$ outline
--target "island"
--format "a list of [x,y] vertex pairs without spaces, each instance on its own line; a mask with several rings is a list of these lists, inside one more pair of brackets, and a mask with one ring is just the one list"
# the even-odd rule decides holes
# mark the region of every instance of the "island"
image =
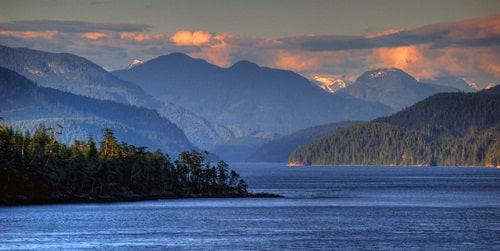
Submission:
[[280,197],[279,195],[264,193],[248,193],[246,182],[222,160],[213,165],[207,159],[208,152],[201,153],[196,150],[181,152],[173,162],[169,156],[158,150],[153,152],[147,151],[145,147],[138,147],[123,142],[119,143],[112,130],[108,128],[104,129],[102,142],[96,143],[91,135],[86,141],[75,140],[70,146],[57,142],[58,127],[48,127],[41,125],[33,134],[16,131],[8,126],[0,125],[0,205],[13,205],[59,203],[115,202],[162,199],[212,197]]

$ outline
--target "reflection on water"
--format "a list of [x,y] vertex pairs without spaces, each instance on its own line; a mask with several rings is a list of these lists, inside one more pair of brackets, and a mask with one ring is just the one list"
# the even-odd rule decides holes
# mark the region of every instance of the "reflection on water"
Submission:
[[285,198],[205,199],[186,199],[106,204],[84,204],[6,207],[0,208],[0,250],[55,250],[59,249],[76,250],[137,250],[146,249],[205,250],[277,250],[290,249],[298,250],[347,249],[423,249],[498,250],[500,246],[500,170],[481,168],[400,168],[378,167],[311,167],[289,168],[279,164],[236,164],[230,165],[245,178],[251,191],[258,192],[264,191],[282,194]]

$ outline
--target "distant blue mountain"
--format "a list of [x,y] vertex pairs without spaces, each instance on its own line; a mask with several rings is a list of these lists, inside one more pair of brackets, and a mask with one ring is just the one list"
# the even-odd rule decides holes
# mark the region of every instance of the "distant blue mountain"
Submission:
[[0,66],[15,71],[24,76],[32,80],[41,86],[52,88],[79,95],[105,100],[110,100],[126,104],[149,107],[160,107],[159,102],[155,101],[149,96],[139,87],[132,83],[121,80],[117,78],[99,66],[84,58],[72,54],[64,53],[53,53],[23,48],[12,48],[0,45]]
[[352,121],[345,121],[343,122],[338,122],[306,128],[277,138],[264,144],[251,155],[247,160],[251,162],[279,162],[286,163],[290,154],[291,153],[302,145],[308,144],[312,141],[341,129],[360,122]]
[[294,72],[263,67],[247,61],[241,61],[228,68],[222,68],[211,64],[201,59],[194,59],[186,55],[177,53],[161,56],[130,69],[116,71],[112,73],[121,79],[136,83],[149,94],[160,100],[172,102],[181,106],[212,122],[227,126],[236,126],[269,132],[288,133],[311,126],[339,121],[352,120],[367,120],[391,113],[393,109],[376,102],[370,102],[358,99],[345,95],[332,95],[316,87],[308,80]]
[[456,92],[460,90],[453,87],[419,82],[413,77],[401,70],[396,68],[385,68],[383,69],[377,69],[365,72],[352,84],[343,89],[339,90],[338,93],[345,93],[360,99],[371,101],[377,101],[390,107],[397,111],[410,106],[434,94],[441,92]]
[[232,130],[208,121],[178,105],[170,102],[155,100],[152,96],[147,94],[140,87],[133,83],[121,80],[94,63],[84,58],[69,53],[53,53],[23,48],[13,48],[0,46],[0,66],[13,70],[37,83],[38,85],[97,99],[114,101],[120,103],[156,109],[162,116],[177,124],[183,130],[190,141],[198,147],[208,149],[214,144],[237,137]]
[[37,86],[34,82],[13,71],[0,67],[0,113],[4,120],[2,123],[7,123],[19,129],[32,131],[42,123],[49,127],[61,124],[64,128],[60,129],[62,134],[58,136],[58,140],[67,144],[72,143],[75,139],[85,140],[91,135],[96,139],[100,139],[102,129],[109,128],[113,130],[119,139],[137,146],[147,146],[152,151],[158,149],[175,156],[181,151],[190,150],[195,148],[187,139],[182,130],[168,120],[160,116],[155,110],[86,97],[60,91],[55,89]]
[[479,89],[473,87],[468,83],[464,80],[458,77],[457,77],[449,75],[447,76],[440,76],[432,78],[422,79],[419,81],[425,83],[429,83],[443,86],[447,86],[452,87],[464,92],[477,92],[478,90]]

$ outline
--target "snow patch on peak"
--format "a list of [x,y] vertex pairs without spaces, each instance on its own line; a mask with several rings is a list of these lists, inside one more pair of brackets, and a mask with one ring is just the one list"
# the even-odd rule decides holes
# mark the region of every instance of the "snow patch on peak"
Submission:
[[314,77],[313,75],[313,79],[318,86],[324,90],[328,92],[333,93],[338,90],[344,88],[348,85],[341,79],[340,79],[330,76],[319,75],[315,75]]
[[399,79],[402,81],[417,81],[416,79],[407,73],[397,68],[380,68],[382,69],[377,69],[369,71],[368,71],[364,73],[356,79],[356,82],[363,82],[380,81],[384,81],[387,79]]
[[144,61],[137,59],[133,59],[127,68],[128,69],[130,69],[139,65],[141,65],[145,62]]
[[39,70],[41,69],[33,68],[25,67],[24,70],[28,71],[30,74],[35,75],[44,75],[43,71]]
[[387,73],[384,71],[378,71],[376,72],[370,73],[369,77],[367,78],[372,79],[384,76]]
[[381,69],[375,70],[369,73],[368,78],[369,80],[381,77],[384,77],[386,74],[397,71],[395,70],[397,69],[391,68],[387,69]]
[[480,90],[481,88],[478,84],[470,80],[464,79],[465,82],[472,88],[476,90]]

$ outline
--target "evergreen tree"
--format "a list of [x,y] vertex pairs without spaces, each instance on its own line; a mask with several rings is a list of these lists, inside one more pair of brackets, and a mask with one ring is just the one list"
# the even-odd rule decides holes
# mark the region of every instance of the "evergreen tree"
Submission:
[[245,183],[235,171],[229,169],[226,163],[219,162],[217,168],[206,161],[207,152],[203,154],[196,151],[184,152],[172,163],[169,157],[159,151],[149,152],[146,147],[137,147],[123,142],[119,144],[111,129],[103,129],[103,139],[98,149],[91,135],[86,142],[75,140],[69,147],[58,142],[56,136],[62,127],[55,129],[40,125],[33,135],[20,133],[7,126],[0,125],[0,204],[78,201],[99,201],[135,199],[139,198],[205,195],[243,195],[248,194]]

